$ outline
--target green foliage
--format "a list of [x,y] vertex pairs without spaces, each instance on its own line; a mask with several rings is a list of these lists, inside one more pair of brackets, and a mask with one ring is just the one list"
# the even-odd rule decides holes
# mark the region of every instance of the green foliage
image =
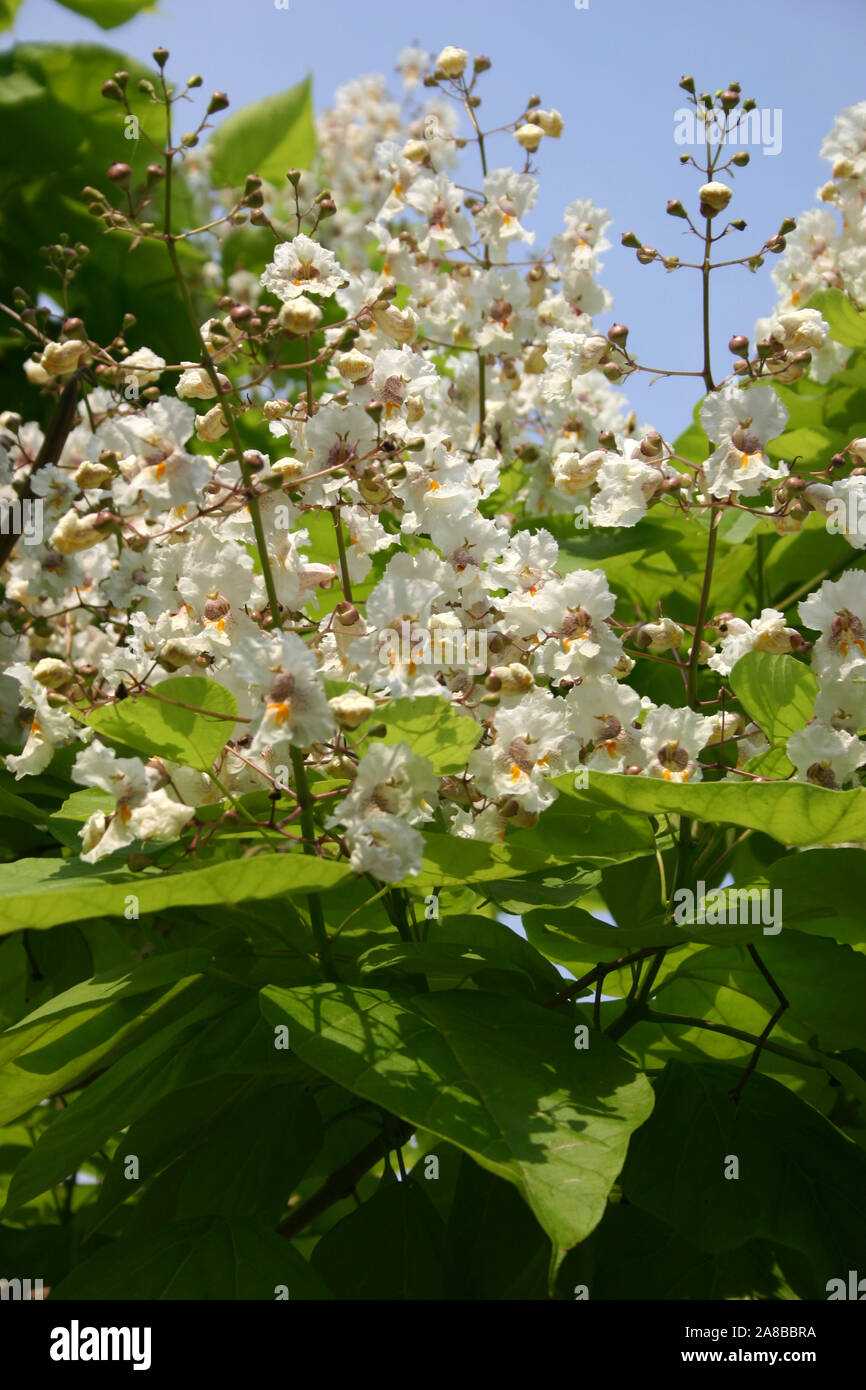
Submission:
[[[792,780],[786,742],[813,717],[817,683],[804,656],[753,650],[733,666],[725,708],[756,723],[771,747],[737,776],[731,747],[712,748],[698,782],[602,773],[554,778],[555,804],[490,842],[446,834],[441,814],[425,823],[422,872],[390,886],[353,873],[334,833],[311,843],[304,817],[325,819],[345,781],[338,765],[311,779],[312,806],[298,782],[227,799],[221,787],[226,744],[247,728],[231,690],[205,675],[171,676],[147,692],[83,703],[74,689],[56,702],[121,757],[156,758],[203,790],[190,833],[88,866],[80,860],[81,830],[94,814],[115,815],[114,797],[72,781],[72,747],[23,783],[0,773],[0,1239],[6,1275],[38,1256],[56,1299],[571,1299],[580,1285],[595,1299],[823,1298],[827,1281],[862,1262],[866,1152],[866,789],[833,790]],[[137,83],[158,74],[100,46],[19,45],[0,56],[0,244],[5,296],[14,284],[63,298],[38,249],[65,231],[91,248],[61,308],[84,315],[91,336],[110,341],[128,310],[138,318],[128,346],[146,343],[176,362],[199,352],[163,244],[103,231],[81,197],[119,159],[131,164],[133,194],[144,190],[151,146],[125,137],[122,107],[99,96],[112,70],[128,70],[130,107],[149,134],[155,113]],[[626,626],[665,615],[692,626],[704,586],[709,524],[667,497],[639,527],[576,532],[572,515],[529,515],[517,464],[484,507],[556,536],[562,573],[600,567],[617,597],[615,620]],[[796,626],[798,600],[863,557],[812,514],[790,531],[746,507],[724,518],[705,611],[755,617],[772,605]],[[315,163],[313,93],[308,79],[219,121],[210,135],[210,190],[202,197],[174,167],[172,229],[207,222],[212,198],[254,173],[284,190],[286,170]],[[769,454],[808,476],[864,430],[866,317],[833,289],[812,298],[851,357],[830,380],[772,385],[790,414]],[[346,739],[353,750],[403,743],[428,760],[460,804],[462,771],[485,729],[441,696],[385,699]],[[732,887],[782,895],[782,932],[766,932],[766,922],[674,921],[671,890],[685,881],[732,895]],[[258,273],[273,248],[270,231],[238,224],[221,241],[177,243],[198,309],[205,260]],[[650,700],[682,702],[682,652],[637,667],[633,687]],[[107,29],[149,6],[148,0],[61,0]],[[309,559],[338,567],[340,557],[331,515],[308,513]],[[12,351],[3,405],[43,409]],[[699,465],[709,445],[696,413],[675,449]],[[241,443],[278,454],[284,442],[241,420]],[[362,604],[385,565],[380,552],[353,597]],[[695,702],[717,696],[719,679],[702,667]],[[318,619],[332,613],[341,596],[337,585],[318,593]],[[295,342],[279,367],[282,383],[304,358]],[[15,21],[16,0],[0,0],[0,29]],[[152,216],[161,225],[165,195],[155,190]],[[520,912],[522,935],[500,917]]]
[[211,139],[212,178],[215,185],[241,186],[247,174],[254,173],[279,187],[283,186],[287,170],[293,167],[308,168],[312,163],[316,145],[311,79],[307,78],[292,89],[248,105],[224,121]]
[[232,732],[237,711],[237,702],[231,692],[216,682],[205,678],[181,677],[162,682],[159,690],[100,707],[88,716],[86,723],[106,739],[126,746],[147,757],[158,756],[208,773]]

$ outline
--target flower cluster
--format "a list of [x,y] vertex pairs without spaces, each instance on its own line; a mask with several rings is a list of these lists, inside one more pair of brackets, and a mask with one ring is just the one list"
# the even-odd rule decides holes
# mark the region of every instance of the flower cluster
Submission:
[[[700,465],[680,456],[651,426],[639,429],[616,383],[637,368],[622,324],[598,330],[612,303],[598,280],[610,216],[585,198],[571,202],[551,247],[538,251],[529,221],[539,185],[530,158],[563,124],[534,97],[507,128],[523,164],[490,167],[478,119],[477,79],[490,63],[451,46],[436,58],[408,49],[399,62],[406,85],[433,94],[408,118],[377,77],[344,86],[320,123],[325,190],[310,171],[289,175],[297,225],[278,241],[262,274],[231,274],[216,313],[197,324],[202,358],[170,366],[153,348],[93,345],[79,320],[67,320],[25,367],[31,380],[57,392],[89,370],[93,375],[57,458],[38,462],[44,436],[35,424],[3,416],[0,487],[9,501],[26,489],[44,504],[44,539],[8,558],[0,640],[7,766],[18,779],[44,772],[59,747],[79,744],[71,777],[109,798],[82,826],[82,856],[90,863],[135,844],[206,833],[196,811],[265,790],[290,808],[268,828],[291,843],[314,796],[323,798],[322,840],[360,872],[393,883],[419,871],[427,822],[460,837],[496,840],[512,825],[530,827],[556,798],[555,777],[585,769],[689,783],[711,766],[700,754],[736,738],[740,770],[763,746],[759,731],[695,707],[658,703],[626,682],[640,660],[679,666],[692,697],[698,665],[725,677],[745,651],[802,652],[810,644],[772,608],[750,623],[731,614],[716,618],[717,644],[703,610],[692,630],[661,613],[634,624],[617,618],[617,600],[602,569],[566,566],[554,531],[573,514],[600,528],[633,527],[651,510],[717,512],[791,483],[788,466],[766,454],[788,417],[769,379],[750,372],[708,389],[700,415],[711,449]],[[788,744],[799,777],[829,788],[851,782],[863,760],[866,586],[857,570],[800,604],[802,624],[820,633],[811,656],[821,687],[815,720]],[[163,758],[118,758],[83,721],[92,710],[186,674],[217,682],[238,704],[232,736],[209,772]],[[478,726],[462,770],[442,775],[406,741],[382,743],[373,734],[397,702],[428,697]],[[827,326],[816,312],[787,305],[764,330],[788,354],[824,348]],[[850,222],[832,262],[855,274],[863,157],[849,156],[838,187]],[[415,641],[456,632],[484,634],[482,661],[414,660]],[[286,213],[285,195],[250,178],[246,199],[268,222]],[[288,343],[303,387],[280,396],[267,368]],[[483,157],[479,187],[463,184],[462,152],[471,139]],[[855,140],[858,108],[840,120],[835,143]],[[265,421],[269,446],[249,447],[244,431]],[[701,203],[715,213],[723,184],[703,186]],[[777,492],[768,510],[784,528],[787,504]],[[382,640],[407,629],[410,644]],[[461,110],[475,135],[459,135]]]

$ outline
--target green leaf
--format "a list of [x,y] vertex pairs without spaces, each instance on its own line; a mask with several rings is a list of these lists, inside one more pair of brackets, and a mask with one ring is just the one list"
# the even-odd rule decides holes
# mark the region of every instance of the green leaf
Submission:
[[751,717],[761,728],[771,745],[785,745],[791,734],[804,727],[813,716],[818,689],[818,681],[808,666],[792,657],[755,650],[748,652],[737,661],[730,675],[730,682],[735,694]]
[[328,985],[290,990],[267,987],[260,996],[265,1017],[274,1022],[290,1020],[293,1049],[309,1064],[352,1091],[465,1150],[486,1168],[516,1185],[553,1241],[565,1249],[585,1237],[602,1216],[607,1196],[620,1169],[631,1132],[647,1117],[652,1103],[648,1082],[613,1043],[594,1032],[587,1050],[577,1049],[570,1020],[524,1001],[475,991],[444,991],[401,1002],[380,991]]
[[[95,341],[111,342],[126,311],[135,314],[136,326],[129,346],[152,345],[170,362],[189,357],[196,347],[165,246],[145,239],[130,256],[130,235],[116,231],[107,237],[81,197],[84,186],[105,187],[105,170],[120,158],[132,167],[132,197],[140,197],[153,150],[143,133],[161,139],[158,114],[137,87],[142,78],[156,79],[156,73],[115,50],[95,44],[25,44],[0,53],[0,288],[6,302],[14,284],[57,296],[60,283],[38,251],[66,231],[72,246],[80,242],[91,249],[69,289],[67,313],[82,314]],[[24,410],[25,419],[44,417],[46,406],[24,377],[17,354],[8,353],[2,377],[5,406]],[[101,96],[101,84],[120,68],[130,72],[127,93],[132,113],[139,122],[139,138],[128,138],[123,107]],[[176,168],[172,183],[173,230],[178,232],[208,218],[198,218],[182,169]],[[185,274],[195,277],[204,261],[204,253],[185,240],[177,248]],[[149,214],[159,223],[163,215],[164,190],[154,188]]]
[[[680,814],[708,823],[737,825],[761,831],[786,845],[813,845],[866,841],[866,787],[840,792],[798,782],[741,784],[732,782],[669,783],[660,779],[591,772],[589,790],[573,795],[603,806],[617,806],[632,812]],[[575,779],[569,774],[554,780],[554,785],[569,791]]]
[[316,1105],[304,1087],[279,1082],[237,1103],[210,1129],[205,1143],[198,1143],[183,1164],[184,1173],[179,1193],[179,1211],[185,1216],[219,1214],[232,1218],[260,1219],[268,1225],[276,1224],[299,1180],[321,1145],[321,1122]]
[[[7,786],[0,785],[0,816],[6,817],[17,820],[23,820],[29,823],[44,826],[48,819],[47,813],[24,798],[9,790]],[[8,779],[8,774],[4,774],[4,780]]]
[[92,20],[104,29],[112,29],[125,23],[141,11],[153,11],[156,7],[156,0],[58,0],[65,8]]
[[195,976],[182,976],[183,960],[177,959],[178,978],[168,989],[157,986],[147,993],[131,992],[107,1001],[82,1002],[77,1008],[58,1013],[36,1011],[40,1016],[24,1020],[0,1036],[0,1125],[18,1117],[50,1095],[56,1094],[97,1067],[108,1053],[121,1047],[128,1038],[144,1028],[191,984]]
[[0,0],[0,32],[12,27],[21,4],[21,0]]
[[463,771],[470,752],[481,737],[482,729],[472,716],[458,713],[446,699],[433,695],[416,699],[404,698],[388,701],[375,710],[375,723],[385,723],[387,731],[378,741],[391,745],[405,741],[417,755],[428,758],[439,775]]
[[59,809],[51,815],[48,821],[48,827],[57,840],[77,851],[81,850],[80,832],[83,825],[92,814],[100,811],[107,815],[113,813],[116,808],[115,799],[109,794],[96,788],[85,788],[74,792],[65,800]]
[[866,900],[866,851],[854,848],[838,848],[833,850],[813,850],[787,855],[773,864],[767,873],[771,888],[782,892],[785,924],[796,926],[799,931],[824,935],[866,950],[866,929],[863,918],[863,905]]
[[[547,1278],[551,1252],[549,1242],[514,1186],[496,1177],[465,1155],[461,1153],[456,1185],[446,1227],[445,1268],[445,1288],[450,1299],[473,1300],[544,1299],[547,1295]],[[458,1156],[447,1148],[439,1160],[441,1166]],[[415,1176],[425,1167],[422,1162],[413,1171],[413,1180],[425,1181]],[[431,1179],[429,1187],[437,1186]]]
[[265,853],[246,859],[215,863],[207,867],[170,872],[155,870],[132,873],[124,869],[105,869],[61,859],[30,859],[0,866],[0,935],[24,928],[40,929],[99,916],[124,916],[130,908],[130,894],[139,913],[159,912],[184,905],[216,905],[288,895],[293,896],[326,891],[354,877],[345,864],[298,854]]
[[245,1094],[257,1083],[249,1077],[221,1075],[212,1079],[176,1089],[161,1098],[127,1128],[124,1144],[116,1150],[93,1209],[87,1238],[116,1212],[140,1187],[127,1176],[126,1153],[135,1154],[139,1161],[140,1185],[145,1186],[189,1150],[207,1139],[212,1129],[232,1107],[239,1094]]
[[223,121],[211,136],[208,144],[211,160],[211,175],[215,185],[242,186],[248,173],[256,173],[282,190],[289,168],[309,169],[313,163],[316,147],[311,81],[309,77],[290,89],[247,105]]
[[136,1238],[115,1241],[78,1266],[52,1292],[52,1300],[274,1300],[278,1289],[286,1287],[288,1299],[322,1299],[330,1296],[323,1282],[290,1244],[264,1227],[214,1216],[176,1221]]
[[[629,1200],[671,1226],[684,1237],[707,1251],[729,1251],[757,1236],[801,1250],[812,1261],[819,1282],[843,1275],[861,1259],[866,1206],[866,1155],[819,1114],[778,1083],[758,1074],[751,1075],[737,1102],[728,1093],[741,1077],[740,1070],[720,1064],[687,1066],[671,1061],[658,1081],[654,1114],[633,1140],[621,1184]],[[725,1177],[725,1170],[732,1157],[739,1160],[739,1177]]]
[[735,1299],[790,1300],[796,1297],[778,1266],[776,1249],[768,1242],[753,1240],[731,1251],[708,1253],[638,1207],[632,1205],[610,1203],[603,1221],[590,1238],[567,1257],[558,1274],[559,1296],[572,1301],[577,1287],[586,1286],[590,1302],[656,1299],[681,1301]]
[[818,309],[822,316],[830,326],[830,336],[836,341],[848,347],[859,348],[866,346],[866,315],[855,308],[847,294],[837,289],[829,289],[816,292],[810,299],[806,307]]
[[414,1300],[437,1299],[442,1296],[441,1270],[443,1225],[429,1199],[418,1183],[413,1181],[397,1182],[392,1179],[382,1183],[372,1197],[346,1216],[321,1239],[312,1256],[312,1267],[330,1287],[335,1297],[348,1300]]
[[157,756],[208,773],[232,733],[237,713],[237,701],[230,691],[213,680],[203,677],[175,677],[162,682],[152,691],[97,708],[87,718],[86,723],[100,734],[136,750],[146,757]]

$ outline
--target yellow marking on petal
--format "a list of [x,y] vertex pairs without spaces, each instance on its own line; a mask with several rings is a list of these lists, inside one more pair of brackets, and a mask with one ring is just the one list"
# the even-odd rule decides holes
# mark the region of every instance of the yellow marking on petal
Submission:
[[521,768],[514,762],[511,766],[510,771],[511,779],[515,782],[519,780],[522,774]]
[[791,298],[792,305],[796,307],[800,302],[801,296],[799,291],[794,291]]
[[287,722],[291,716],[291,705],[287,702],[272,702],[267,705],[268,712],[273,712],[275,722],[279,725]]
[[683,783],[687,782],[689,778],[689,773],[687,769],[682,772],[682,779]]
[[671,780],[671,771],[667,768],[663,770],[663,778],[666,782]]
[[433,491],[440,489],[440,485],[435,479],[431,479],[428,484],[428,490]]
[[123,824],[126,825],[129,821],[131,817],[131,810],[127,804],[120,804],[118,808],[118,813]]

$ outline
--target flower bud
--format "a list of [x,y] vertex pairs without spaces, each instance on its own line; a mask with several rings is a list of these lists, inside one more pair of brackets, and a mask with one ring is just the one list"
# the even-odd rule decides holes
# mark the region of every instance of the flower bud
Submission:
[[43,658],[37,662],[33,669],[33,676],[38,683],[47,689],[61,691],[67,688],[75,679],[72,667],[65,661],[55,658]]
[[671,199],[666,206],[666,211],[668,215],[679,218],[686,219],[688,215],[679,199]]
[[106,537],[110,532],[114,519],[110,513],[100,513],[84,516],[72,510],[64,515],[54,528],[50,540],[51,547],[62,555],[69,555],[90,548]]
[[121,162],[116,162],[109,167],[106,175],[109,180],[123,187],[128,187],[132,173],[131,168],[128,164]]
[[564,125],[562,117],[558,110],[554,109],[550,111],[538,109],[532,112],[532,122],[540,126],[545,135],[556,139],[561,135]]
[[832,172],[835,179],[850,179],[856,177],[856,167],[851,159],[847,157],[840,157],[834,163]]
[[213,442],[224,436],[228,430],[228,425],[221,405],[215,405],[205,413],[196,417],[195,426],[196,436],[206,442]]
[[429,161],[429,149],[426,141],[415,139],[409,139],[403,147],[401,155],[412,163],[419,164],[423,164]]
[[361,723],[372,714],[376,707],[375,701],[359,692],[349,691],[335,697],[328,701],[331,711],[340,727],[345,730],[352,731],[358,728]]
[[734,155],[731,162],[738,167],[745,167],[750,161],[750,154],[746,151],[741,151]]
[[726,208],[732,196],[732,190],[722,183],[717,181],[711,181],[700,188],[699,193],[701,212],[705,217],[711,218]]
[[514,134],[518,143],[529,152],[536,151],[543,137],[543,132],[540,126],[528,121],[517,128]]
[[372,317],[378,328],[397,343],[403,345],[413,342],[417,336],[418,317],[410,307],[400,311],[395,304],[390,304],[385,308],[373,308]]
[[285,302],[281,307],[276,319],[276,322],[280,328],[298,335],[305,335],[311,333],[317,329],[322,320],[322,309],[306,296],[302,295],[294,299]]
[[90,360],[90,350],[87,343],[79,339],[73,338],[65,341],[47,344],[40,360],[40,367],[51,376],[63,376],[73,372]]
[[344,599],[337,603],[333,611],[333,615],[337,623],[344,628],[352,628],[359,622],[360,616],[356,607],[349,601]]
[[102,463],[85,460],[79,465],[74,474],[75,482],[82,491],[97,488],[102,488],[113,479],[116,471]]
[[365,354],[356,349],[337,355],[334,360],[338,371],[342,379],[353,384],[368,378],[373,368],[373,360]]
[[534,679],[531,671],[521,663],[514,662],[509,664],[493,667],[485,683],[492,692],[501,690],[503,694],[512,695],[525,694],[534,687]]
[[215,92],[212,96],[207,109],[207,115],[215,114],[227,108],[230,104],[227,95],[223,92]]
[[436,61],[435,67],[437,75],[441,74],[452,79],[459,77],[463,74],[470,55],[466,50],[452,46],[446,46],[440,53]]

